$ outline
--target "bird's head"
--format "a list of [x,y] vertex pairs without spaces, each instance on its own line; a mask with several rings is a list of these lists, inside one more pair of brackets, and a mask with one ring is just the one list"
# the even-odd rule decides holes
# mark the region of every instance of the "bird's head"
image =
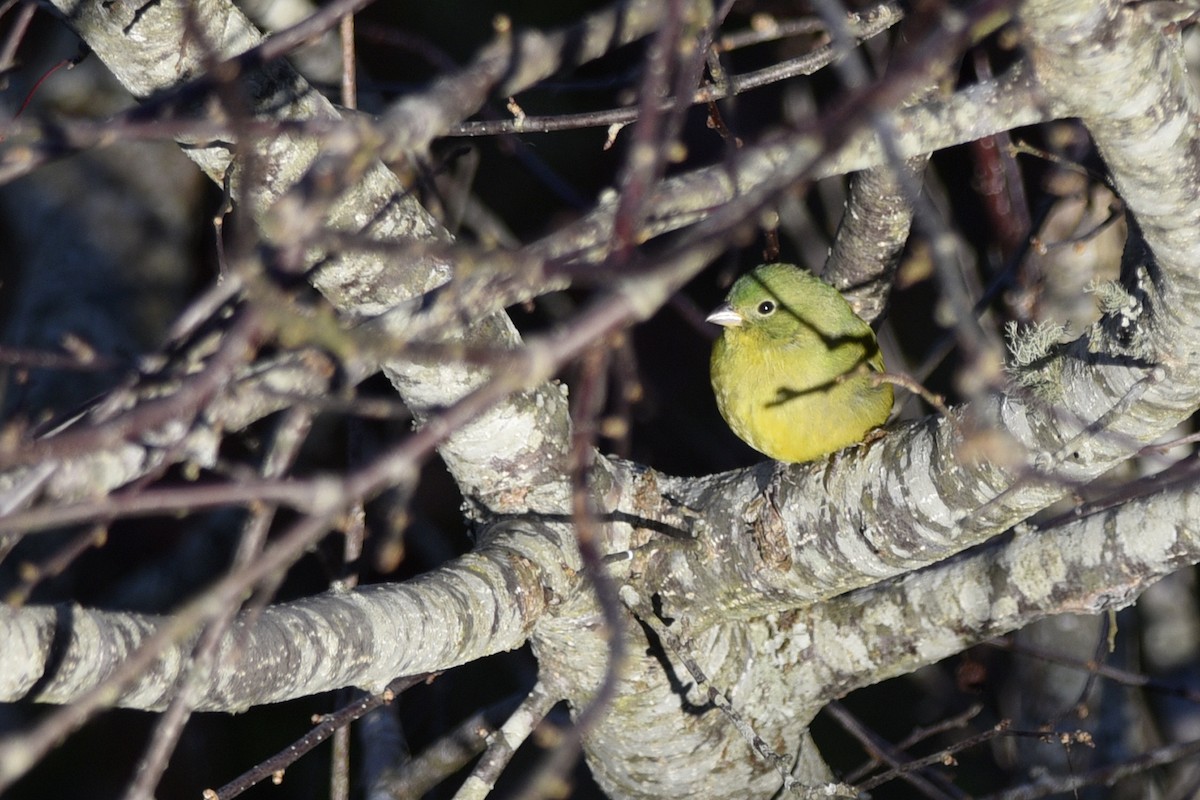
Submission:
[[804,326],[804,311],[808,285],[815,280],[794,266],[785,264],[772,264],[762,266],[743,276],[732,286],[725,302],[712,311],[705,320],[731,330],[748,333],[752,332],[774,338],[789,339],[795,337],[798,330]]

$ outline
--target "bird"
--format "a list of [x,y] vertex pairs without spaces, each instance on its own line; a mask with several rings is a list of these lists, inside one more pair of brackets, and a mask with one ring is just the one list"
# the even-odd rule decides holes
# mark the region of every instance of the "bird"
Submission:
[[777,461],[794,463],[809,462],[864,440],[870,432],[887,421],[893,406],[893,386],[871,378],[885,369],[875,333],[833,286],[791,263],[768,263],[757,267],[734,282],[724,302],[707,316],[707,321],[723,327],[710,355],[711,381],[719,411],[733,432],[751,447]]

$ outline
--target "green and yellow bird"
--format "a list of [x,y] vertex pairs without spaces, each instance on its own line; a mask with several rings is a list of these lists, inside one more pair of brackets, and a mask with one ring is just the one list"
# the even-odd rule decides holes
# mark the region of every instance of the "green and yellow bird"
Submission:
[[759,266],[734,283],[725,301],[706,318],[724,329],[712,349],[711,379],[720,413],[737,436],[752,447],[774,459],[786,462],[807,462],[863,440],[870,430],[886,422],[893,405],[892,385],[873,381],[870,373],[885,370],[874,332],[832,286],[792,264],[774,263]]

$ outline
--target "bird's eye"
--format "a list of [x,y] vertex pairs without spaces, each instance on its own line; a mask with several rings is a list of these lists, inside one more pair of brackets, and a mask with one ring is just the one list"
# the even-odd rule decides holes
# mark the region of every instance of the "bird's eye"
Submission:
[[775,311],[776,307],[774,302],[768,300],[760,303],[757,308],[758,314],[765,316],[769,315]]

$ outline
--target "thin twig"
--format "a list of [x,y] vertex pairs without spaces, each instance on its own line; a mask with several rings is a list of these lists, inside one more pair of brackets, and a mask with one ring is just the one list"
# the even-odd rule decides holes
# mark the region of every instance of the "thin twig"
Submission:
[[[908,760],[907,754],[872,731],[853,715],[840,702],[834,701],[827,705],[824,710],[838,722],[846,732],[857,739],[874,761],[896,769],[902,768]],[[963,793],[936,774],[931,778],[918,773],[904,773],[900,777],[925,796],[939,800],[965,797]],[[939,783],[940,787],[934,785],[934,779]]]
[[[894,745],[896,749],[903,752],[911,749],[916,745],[929,738],[949,731],[966,727],[969,722],[979,715],[983,708],[982,704],[976,704],[959,714],[940,721],[933,725],[915,728],[908,736]],[[844,776],[846,783],[856,784],[868,775],[880,762],[873,759]]]
[[558,700],[548,692],[545,685],[539,681],[496,733],[488,736],[488,745],[484,756],[476,766],[455,795],[453,800],[483,800],[494,788],[499,777],[518,749],[545,717]]
[[[450,129],[446,135],[467,137],[488,136],[512,133],[544,133],[593,127],[606,127],[629,124],[637,120],[645,104],[636,107],[547,116],[526,116],[518,120],[471,121],[458,124]],[[736,96],[752,90],[803,75],[810,75],[829,65],[838,54],[832,46],[826,46],[810,54],[785,60],[758,70],[728,77],[723,85],[709,84],[692,91],[686,105],[700,105]],[[865,15],[868,21],[857,29],[857,40],[864,41],[888,29],[902,18],[902,13],[896,5],[888,3]],[[678,101],[667,99],[659,101],[655,108],[659,111],[674,107]]]
[[357,87],[356,58],[354,40],[354,14],[348,14],[339,21],[339,30],[342,60],[341,98],[343,107],[353,110],[357,108]]
[[1117,764],[1098,768],[1083,773],[1053,777],[1044,777],[1036,783],[985,796],[978,800],[1031,800],[1076,792],[1081,789],[1092,786],[1112,786],[1123,779],[1142,774],[1154,768],[1200,755],[1200,739],[1167,745]]
[[953,761],[953,754],[976,747],[1009,731],[1009,723],[1003,720],[991,729],[956,743],[928,756],[910,761],[898,768],[890,770],[855,786],[859,793],[864,793],[907,774],[926,767],[938,764],[945,764]]
[[102,371],[130,365],[119,362],[109,356],[101,355],[90,349],[66,355],[39,349],[24,348],[4,345],[0,347],[0,366],[13,367],[20,369],[50,369],[84,371]]
[[1155,679],[1143,674],[1128,671],[1097,660],[1084,661],[1023,643],[1018,642],[1009,637],[988,640],[985,644],[994,648],[1067,667],[1110,680],[1122,686],[1139,688],[1160,695],[1177,697],[1200,705],[1200,691],[1181,684],[1170,683]]
[[316,724],[313,729],[282,751],[267,759],[218,789],[206,789],[202,794],[204,800],[230,800],[263,780],[273,776],[282,776],[283,772],[300,757],[328,738],[337,730],[349,724],[374,709],[391,702],[406,689],[429,679],[429,674],[396,678],[382,693],[363,697],[330,714],[320,716],[314,720]]

